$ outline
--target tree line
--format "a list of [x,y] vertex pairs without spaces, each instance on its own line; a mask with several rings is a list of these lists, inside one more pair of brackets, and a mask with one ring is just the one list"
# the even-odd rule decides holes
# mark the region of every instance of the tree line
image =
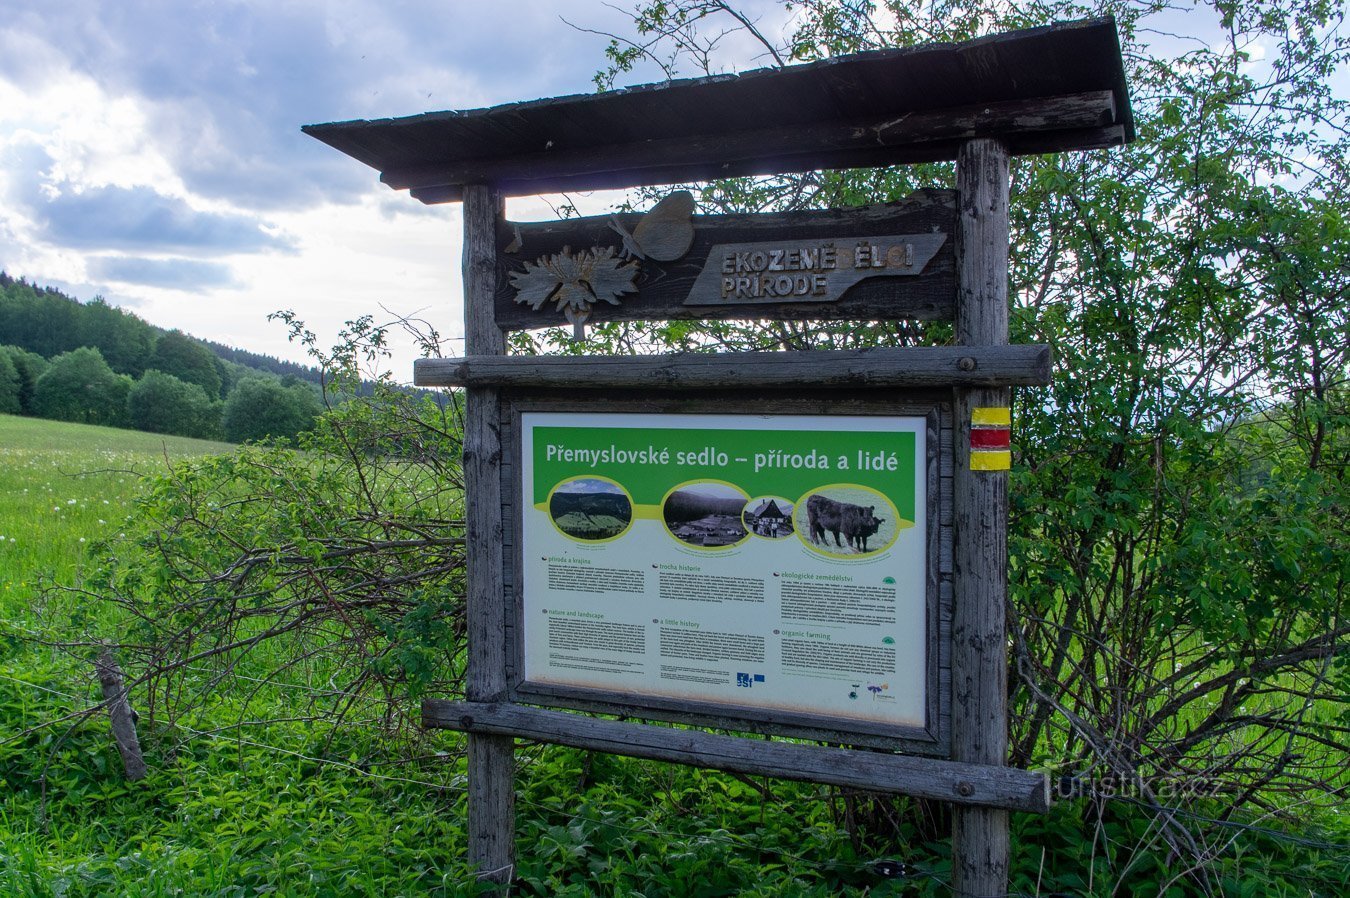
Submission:
[[51,287],[40,287],[0,272],[0,414],[13,414],[236,442],[269,438],[291,438],[310,428],[322,409],[318,370],[239,350],[230,349],[226,359],[210,345],[177,330],[165,331],[98,298],[84,304]]

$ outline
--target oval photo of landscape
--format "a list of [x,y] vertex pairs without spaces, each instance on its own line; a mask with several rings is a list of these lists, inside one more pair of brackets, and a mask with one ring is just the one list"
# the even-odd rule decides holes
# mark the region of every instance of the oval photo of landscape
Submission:
[[705,480],[686,483],[675,487],[663,498],[662,509],[663,523],[670,534],[684,544],[701,549],[724,549],[742,543],[749,535],[742,516],[750,497],[740,488],[722,481]]
[[549,515],[555,527],[566,536],[577,541],[596,542],[618,539],[630,528],[633,517],[632,500],[623,487],[613,481],[598,477],[580,477],[563,481],[553,488],[548,501]]
[[900,531],[911,522],[901,520],[896,508],[884,495],[870,488],[855,484],[835,484],[820,487],[805,494],[797,503],[793,517],[798,537],[807,547],[819,553],[834,557],[853,557],[873,555],[886,550],[894,543]]

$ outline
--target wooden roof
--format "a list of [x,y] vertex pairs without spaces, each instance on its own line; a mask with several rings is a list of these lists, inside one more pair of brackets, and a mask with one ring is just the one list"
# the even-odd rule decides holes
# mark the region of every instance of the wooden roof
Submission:
[[627,187],[832,168],[854,168],[954,159],[958,145],[974,137],[998,137],[1017,155],[1116,146],[1135,138],[1115,22],[1107,18],[1058,24],[955,43],[868,52],[782,68],[653,84],[596,94],[567,96],[465,111],[434,112],[401,118],[308,125],[302,130],[381,172],[381,181],[429,204],[459,200],[464,184],[491,183],[509,195]]

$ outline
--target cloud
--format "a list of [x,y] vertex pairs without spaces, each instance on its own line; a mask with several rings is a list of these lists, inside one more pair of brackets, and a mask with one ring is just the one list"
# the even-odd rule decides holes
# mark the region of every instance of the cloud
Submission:
[[249,215],[196,210],[182,199],[161,194],[148,187],[107,187],[63,192],[51,198],[33,190],[28,198],[29,210],[49,241],[71,248],[87,250],[126,250],[216,255],[268,250],[292,250],[291,238],[268,232],[262,221]]
[[594,478],[579,478],[565,484],[562,489],[571,493],[618,494],[623,494],[622,489],[614,484]]
[[[68,130],[45,121],[7,136],[0,132],[0,224],[17,238],[16,244],[79,252],[117,250],[146,254],[181,254],[207,256],[264,251],[292,251],[293,237],[279,232],[259,216],[236,210],[205,210],[183,197],[178,179],[166,177],[154,157],[105,156],[96,150],[85,150]],[[166,193],[153,186],[125,181],[157,176],[175,193]]]
[[393,8],[378,0],[273,4],[80,0],[21,3],[18,13],[0,28],[0,73],[16,84],[33,83],[31,48],[36,48],[43,81],[60,71],[88,76],[111,97],[134,97],[145,115],[146,140],[167,159],[188,193],[263,210],[308,208],[332,201],[349,202],[377,187],[371,171],[298,131],[302,124],[357,118],[378,118],[485,105],[591,89],[590,76],[603,61],[604,37],[574,30],[559,19],[561,10],[582,23],[617,14],[598,1],[560,6],[551,0],[517,0],[494,8],[483,4],[419,0]]
[[[447,206],[428,207],[379,185],[371,169],[300,132],[300,125],[361,118],[375,119],[589,92],[609,38],[565,25],[559,16],[598,32],[632,33],[630,17],[607,0],[399,0],[226,0],[0,0],[0,266],[79,295],[103,294],[117,304],[134,305],[154,323],[290,357],[283,330],[258,326],[280,297],[328,331],[384,303],[403,311],[426,309],[445,334],[459,334],[458,214]],[[597,215],[609,202],[597,194],[572,198]],[[553,216],[543,200],[512,200],[513,206]],[[625,84],[658,79],[651,68],[620,80]],[[410,371],[411,348],[395,367]],[[749,9],[769,0],[744,0]]]
[[88,269],[91,277],[108,281],[187,291],[238,287],[238,282],[230,267],[223,263],[180,258],[159,259],[128,256],[108,256],[88,259]]

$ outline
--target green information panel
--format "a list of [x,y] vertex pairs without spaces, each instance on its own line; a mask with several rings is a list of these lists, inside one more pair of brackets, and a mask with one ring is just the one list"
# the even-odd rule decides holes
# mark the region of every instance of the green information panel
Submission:
[[640,703],[642,696],[915,727],[926,725],[926,420],[922,417],[524,412],[522,422],[523,671],[526,684],[608,691]]

